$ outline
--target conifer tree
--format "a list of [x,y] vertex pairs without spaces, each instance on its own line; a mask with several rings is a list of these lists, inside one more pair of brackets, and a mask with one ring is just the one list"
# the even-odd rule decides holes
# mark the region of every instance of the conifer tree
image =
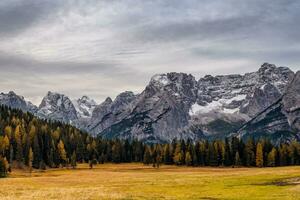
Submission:
[[32,172],[33,159],[34,157],[33,152],[31,146],[29,150],[28,160],[28,164],[30,175]]
[[63,141],[61,140],[60,140],[57,146],[58,151],[60,159],[62,164],[65,164],[67,160],[67,157]]
[[241,164],[240,155],[239,157],[239,152],[237,151],[235,156],[234,163],[235,166],[240,166]]
[[246,143],[244,151],[245,165],[248,166],[255,166],[255,147],[253,139],[248,139]]
[[6,177],[8,172],[8,163],[5,157],[2,157],[0,154],[0,178],[2,177]]
[[275,167],[276,165],[276,158],[277,152],[275,148],[274,147],[271,151],[271,152],[268,153],[268,157],[266,158],[268,158],[267,162],[267,166],[271,167]]
[[77,165],[76,161],[77,161],[76,157],[76,153],[74,150],[71,157],[71,165],[73,169],[75,169]]
[[16,150],[16,159],[18,162],[19,166],[21,166],[23,162],[24,159],[23,154],[22,137],[22,134],[21,125],[18,125],[15,130],[15,139],[17,147]]
[[183,152],[181,146],[181,144],[179,143],[177,143],[175,150],[173,159],[175,164],[177,165],[181,165],[184,164],[184,160],[182,159],[184,159]]
[[171,164],[172,164],[172,161],[170,149],[170,145],[168,144],[166,144],[164,148],[164,164],[168,164],[166,165]]
[[256,166],[259,167],[263,167],[264,163],[263,158],[263,148],[261,143],[260,142],[257,144],[256,153]]
[[192,159],[189,151],[187,151],[185,157],[185,163],[187,166],[191,166],[192,164]]
[[143,161],[144,164],[149,165],[151,162],[151,155],[150,150],[148,146],[147,147],[146,145],[145,150]]

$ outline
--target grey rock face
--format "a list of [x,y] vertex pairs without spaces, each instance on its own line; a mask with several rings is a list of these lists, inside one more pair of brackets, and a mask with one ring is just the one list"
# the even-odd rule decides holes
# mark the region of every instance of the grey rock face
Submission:
[[[182,73],[174,73],[162,74],[153,76],[149,84],[141,94],[134,96],[135,95],[122,94],[113,101],[109,98],[103,103],[95,108],[92,118],[87,130],[96,135],[100,135],[106,137],[135,138],[149,142],[170,141],[175,138],[193,139],[223,134],[223,136],[237,129],[244,123],[265,109],[280,98],[286,87],[293,75],[292,71],[285,67],[277,67],[271,64],[265,63],[261,67],[257,72],[248,73],[244,75],[206,76],[202,78],[197,82],[193,76]],[[123,97],[122,96],[129,97],[129,100]]]
[[25,101],[24,97],[16,95],[14,92],[10,91],[10,92],[6,94],[2,93],[0,95],[0,103],[1,105],[5,105],[12,108],[20,109],[26,112],[30,112],[34,113],[37,111],[37,107],[32,104],[31,102]]
[[208,75],[198,81],[198,88],[199,86],[197,103],[200,107],[202,113],[216,110],[227,113],[233,113],[237,111],[251,117],[253,117],[261,111],[269,106],[281,96],[286,86],[293,76],[293,72],[285,67],[276,67],[275,65],[264,63],[257,72],[247,73],[244,75],[235,75],[215,76],[215,77]]
[[39,107],[39,111],[35,114],[40,117],[59,121],[66,123],[74,124],[77,119],[78,119],[76,110],[71,100],[66,96],[58,93],[48,92],[46,96],[43,99]]
[[127,91],[122,93],[118,95],[114,101],[110,98],[109,97],[102,103],[95,108],[92,115],[92,118],[89,125],[88,126],[87,130],[94,134],[97,134],[101,132],[115,123],[118,122],[123,119],[131,112],[132,108],[131,103],[135,100],[136,96],[131,92]]
[[269,106],[281,97],[282,93],[275,86],[270,83],[265,83],[262,87],[254,89],[254,93],[250,97],[246,97],[246,100],[242,107],[241,105],[240,112],[242,113],[246,113],[249,117],[253,117],[263,110]]
[[300,72],[297,72],[291,82],[288,86],[283,96],[270,106],[247,123],[238,131],[238,135],[242,137],[252,136],[256,137],[267,136],[271,138],[274,142],[279,143],[283,141],[300,140],[300,133],[299,135],[300,128]]
[[297,131],[300,132],[300,71],[298,71],[294,77],[292,82],[291,83],[288,87],[286,92],[283,98],[284,112],[286,114],[289,123],[292,128]]
[[[182,73],[167,73],[153,76],[149,84],[141,94],[135,96],[131,93],[120,94],[113,102],[105,102],[95,109],[93,114],[91,130],[94,134],[99,134],[106,137],[137,138],[141,140],[154,142],[161,141],[169,141],[176,137],[181,137],[180,133],[182,128],[188,124],[189,116],[188,112],[192,103],[196,101],[197,95],[197,82],[193,76]],[[106,114],[101,115],[97,114],[99,111]]]

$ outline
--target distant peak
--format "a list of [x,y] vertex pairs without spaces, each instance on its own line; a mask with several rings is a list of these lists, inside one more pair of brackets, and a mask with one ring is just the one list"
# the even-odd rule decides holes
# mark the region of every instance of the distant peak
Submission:
[[271,69],[275,69],[276,67],[276,65],[268,63],[264,63],[263,66],[262,64],[259,70],[260,71],[265,71]]
[[160,84],[161,85],[167,85],[169,82],[169,78],[168,80],[167,74],[155,74],[153,77],[152,75],[151,82]]
[[91,104],[96,105],[96,102],[92,99],[86,95],[83,96],[76,101],[78,102],[87,103]]
[[16,93],[14,91],[10,91],[9,90],[8,95],[11,95],[16,96]]
[[47,97],[52,96],[64,96],[66,95],[56,92],[48,91],[46,96],[49,96]]
[[109,97],[107,97],[104,102],[105,103],[112,103],[113,102],[111,98]]

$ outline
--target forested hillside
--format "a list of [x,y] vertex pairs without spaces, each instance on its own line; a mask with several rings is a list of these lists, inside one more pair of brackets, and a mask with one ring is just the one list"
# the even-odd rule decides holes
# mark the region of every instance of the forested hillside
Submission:
[[1,106],[0,109],[0,168],[1,176],[6,176],[9,171],[16,167],[25,168],[31,171],[34,168],[46,169],[48,167],[76,167],[76,162],[89,162],[91,169],[94,164],[99,164],[107,162],[121,163],[122,162],[142,162],[145,164],[151,164],[155,167],[159,167],[160,163],[169,164],[196,166],[255,166],[259,167],[274,166],[296,165],[300,164],[300,144],[295,141],[288,144],[282,144],[276,147],[267,140],[263,140],[255,141],[251,138],[246,141],[241,141],[236,138],[231,138],[224,141],[201,141],[193,142],[189,140],[174,140],[169,144],[145,144],[135,140],[131,141],[127,140],[109,140],[98,138],[94,138],[83,132],[69,125],[39,119],[29,113],[25,113],[19,110]]

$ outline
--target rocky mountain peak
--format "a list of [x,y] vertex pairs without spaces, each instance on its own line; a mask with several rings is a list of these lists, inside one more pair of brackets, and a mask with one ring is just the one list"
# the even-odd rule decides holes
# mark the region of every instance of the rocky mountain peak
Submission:
[[97,104],[96,103],[95,101],[87,96],[82,96],[82,97],[78,99],[73,101],[73,104],[77,112],[77,116],[80,118],[90,118],[92,115],[92,113]]
[[194,77],[190,74],[171,72],[172,73],[154,75],[145,90],[145,96],[151,97],[152,95],[157,96],[157,95],[161,96],[160,94],[164,93],[168,93],[168,95],[175,97],[173,98],[182,99],[188,101],[194,101],[196,100],[197,92],[197,82]]
[[67,123],[71,123],[77,120],[77,115],[76,110],[71,100],[66,96],[65,95],[49,91],[43,99],[39,107],[39,112],[38,110],[37,115],[44,118],[48,118],[60,121]]
[[0,104],[5,105],[12,108],[20,109],[26,112],[28,111],[31,112],[35,112],[37,109],[37,107],[35,106],[30,102],[25,101],[24,97],[22,96],[17,95],[15,92],[11,91],[10,90],[7,94],[3,93],[0,94]]
[[89,97],[85,95],[83,96],[76,101],[86,104],[96,105],[96,102],[92,99]]

